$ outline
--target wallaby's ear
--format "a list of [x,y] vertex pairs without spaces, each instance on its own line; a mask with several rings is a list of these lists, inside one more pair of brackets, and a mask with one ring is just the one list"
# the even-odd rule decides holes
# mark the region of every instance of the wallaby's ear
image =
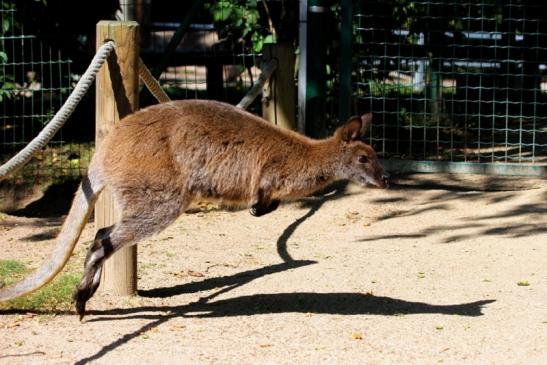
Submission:
[[365,113],[361,117],[357,116],[350,117],[344,125],[338,129],[337,133],[340,139],[346,142],[350,142],[358,139],[366,135],[369,130],[372,123],[373,115],[372,113]]
[[367,114],[366,114],[361,117],[357,116],[350,117],[346,123],[341,127],[337,130],[339,138],[345,142],[350,142],[358,139],[363,135],[363,130],[364,122],[368,122],[373,118]]
[[366,135],[369,131],[372,123],[373,118],[373,114],[371,113],[366,113],[361,116],[362,125],[361,134],[362,136]]
[[349,119],[343,126],[339,128],[339,135],[342,140],[346,142],[353,141],[359,139],[361,135],[362,121],[360,117],[354,116]]

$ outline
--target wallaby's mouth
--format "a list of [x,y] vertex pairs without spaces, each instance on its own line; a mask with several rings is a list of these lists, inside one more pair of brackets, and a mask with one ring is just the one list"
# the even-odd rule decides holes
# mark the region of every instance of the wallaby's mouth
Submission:
[[382,189],[390,188],[389,187],[389,174],[384,174],[379,178],[371,179],[367,180],[367,185]]
[[389,187],[389,178],[382,176],[382,178],[378,179],[375,178],[373,179],[365,177],[364,180],[364,184],[362,181],[361,183],[363,186],[377,188],[384,189]]
[[387,179],[383,179],[373,184],[374,187],[382,189],[385,189],[389,187],[389,181]]

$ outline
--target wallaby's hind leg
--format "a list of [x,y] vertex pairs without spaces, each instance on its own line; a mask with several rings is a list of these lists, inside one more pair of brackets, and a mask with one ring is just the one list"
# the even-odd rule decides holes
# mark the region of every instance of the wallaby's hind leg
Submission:
[[189,199],[184,199],[184,204],[177,204],[177,200],[169,200],[165,203],[156,202],[151,204],[144,204],[141,206],[133,206],[129,214],[125,215],[119,222],[112,226],[106,228],[100,229],[97,233],[93,243],[89,249],[85,262],[84,273],[80,283],[76,288],[74,295],[74,299],[77,313],[83,318],[85,311],[86,302],[91,298],[99,286],[102,268],[104,261],[119,249],[125,246],[135,244],[147,237],[159,232],[172,223],[189,203]]

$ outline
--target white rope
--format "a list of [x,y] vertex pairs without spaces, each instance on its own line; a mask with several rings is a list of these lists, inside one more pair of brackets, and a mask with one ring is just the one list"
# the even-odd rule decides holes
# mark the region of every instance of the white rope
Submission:
[[72,92],[63,105],[43,130],[23,149],[8,161],[0,167],[0,180],[21,167],[32,158],[35,153],[47,145],[47,144],[63,125],[72,113],[93,82],[97,73],[107,58],[115,47],[114,42],[110,41],[101,46],[92,60],[90,65],[80,79]]

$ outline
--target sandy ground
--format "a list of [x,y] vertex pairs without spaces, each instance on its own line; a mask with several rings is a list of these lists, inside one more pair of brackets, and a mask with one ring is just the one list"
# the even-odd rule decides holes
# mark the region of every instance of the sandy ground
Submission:
[[[509,184],[509,188],[527,188],[519,191],[479,191],[485,187],[496,190],[509,189],[495,178],[464,181],[451,177],[416,176],[400,180],[391,190],[360,189],[351,185],[328,194],[281,206],[277,211],[258,219],[243,211],[234,212],[214,211],[186,214],[160,235],[139,245],[139,296],[119,299],[101,292],[89,302],[90,313],[82,324],[73,313],[0,313],[0,364],[344,364],[547,364],[547,187],[544,180],[521,179]],[[14,258],[38,264],[50,250],[53,236],[62,218],[24,218],[7,215],[0,224],[2,258]],[[80,265],[94,227],[89,223],[71,264]],[[516,285],[525,280],[530,286]]]

